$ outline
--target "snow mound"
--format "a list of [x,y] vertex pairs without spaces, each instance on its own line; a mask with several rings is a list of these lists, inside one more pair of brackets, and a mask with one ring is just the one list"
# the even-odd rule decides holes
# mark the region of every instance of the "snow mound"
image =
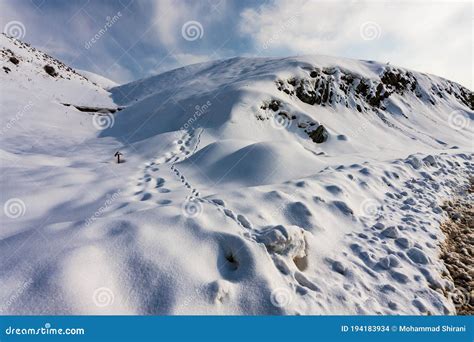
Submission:
[[[211,187],[227,184],[250,186],[275,183],[301,177],[311,174],[317,164],[324,165],[311,153],[295,142],[285,141],[262,142],[250,144],[240,147],[243,144],[233,141],[219,141],[208,145],[184,161],[176,165],[191,178]],[[289,168],[288,165],[299,165],[299,167]]]

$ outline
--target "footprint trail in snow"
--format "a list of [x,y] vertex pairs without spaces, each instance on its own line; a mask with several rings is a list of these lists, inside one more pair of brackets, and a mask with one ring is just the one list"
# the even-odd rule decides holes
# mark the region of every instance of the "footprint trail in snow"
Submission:
[[184,201],[199,197],[199,191],[191,185],[183,174],[181,173],[176,164],[191,155],[194,150],[198,147],[201,130],[197,131],[185,132],[182,137],[173,141],[171,150],[160,155],[140,167],[140,171],[132,180],[132,201],[139,202],[152,206],[163,206],[173,204],[181,205]]

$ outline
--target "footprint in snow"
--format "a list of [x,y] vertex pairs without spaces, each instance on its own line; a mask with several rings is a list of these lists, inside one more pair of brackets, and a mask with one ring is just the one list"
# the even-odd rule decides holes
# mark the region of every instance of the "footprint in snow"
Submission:
[[325,187],[325,189],[330,193],[334,195],[338,195],[343,193],[343,190],[339,187],[335,185],[330,185]]
[[235,219],[235,215],[234,214],[231,210],[227,209],[224,209],[224,211],[225,215],[233,219]]
[[321,292],[320,288],[314,283],[307,278],[303,273],[299,272],[295,272],[294,277],[295,275],[295,280],[302,286],[312,291],[319,292]]
[[219,199],[212,199],[212,202],[220,206],[225,206],[225,202],[223,200]]
[[146,193],[142,196],[141,201],[145,201],[149,200],[152,196],[150,193]]
[[156,184],[156,188],[160,188],[164,185],[165,181],[166,180],[160,177],[158,179],[157,177]]
[[251,229],[252,227],[250,223],[246,217],[240,214],[237,217],[237,219],[241,224],[244,227],[248,229]]

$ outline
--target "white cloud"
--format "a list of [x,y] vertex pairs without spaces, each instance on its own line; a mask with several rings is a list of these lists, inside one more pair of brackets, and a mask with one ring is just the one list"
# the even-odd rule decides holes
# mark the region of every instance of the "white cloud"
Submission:
[[184,22],[195,16],[193,9],[185,3],[172,0],[161,0],[154,2],[154,10],[156,21],[156,30],[162,44],[169,47],[174,47],[177,43],[178,39],[181,39],[181,37],[179,29]]
[[[256,50],[263,55],[288,53],[293,54],[323,54],[377,60],[443,76],[459,82],[472,89],[472,3],[452,1],[439,2],[417,1],[291,1],[277,0],[267,4],[244,10],[241,14],[240,30],[242,34],[252,38]],[[374,23],[376,39],[361,35],[361,25],[368,22]]]
[[228,11],[228,5],[226,1],[219,1],[214,4],[209,0],[205,1],[164,0],[157,0],[152,2],[152,10],[154,14],[154,25],[161,44],[169,49],[172,49],[185,46],[183,45],[189,42],[182,36],[182,28],[185,23],[192,21],[198,22],[203,28],[203,35],[215,23],[219,21]]

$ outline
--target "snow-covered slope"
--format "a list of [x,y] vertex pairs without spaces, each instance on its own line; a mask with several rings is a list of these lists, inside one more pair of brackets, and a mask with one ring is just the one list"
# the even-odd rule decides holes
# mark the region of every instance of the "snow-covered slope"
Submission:
[[105,77],[89,71],[81,70],[75,70],[81,75],[82,75],[94,83],[105,89],[113,88],[118,86],[118,83],[115,82]]
[[87,136],[95,136],[97,131],[92,124],[90,116],[79,112],[72,107],[65,107],[64,104],[70,104],[112,108],[117,107],[112,100],[108,92],[89,81],[61,62],[30,46],[17,40],[12,39],[2,34],[0,38],[0,60],[1,64],[0,79],[2,112],[1,121],[2,132],[0,139],[3,149],[10,147],[14,148],[16,152],[20,151],[28,153],[35,149],[47,149],[47,154],[56,154],[60,149],[83,140]]
[[[2,123],[5,129],[1,139],[3,224],[6,228],[0,233],[0,265],[2,313],[144,314],[439,314],[456,312],[450,296],[454,287],[438,254],[443,236],[438,224],[443,217],[439,204],[467,182],[467,175],[472,172],[473,92],[445,79],[379,63],[318,56],[287,58],[239,58],[193,65],[110,89],[109,93],[66,68],[62,79],[44,73],[42,59],[18,42],[2,36],[2,45],[29,62],[12,66],[6,51],[1,62],[11,70],[2,75]],[[11,123],[11,115],[38,92],[38,110],[29,110]],[[117,148],[124,154],[125,163],[113,163]],[[119,105],[123,110],[112,113]]]

